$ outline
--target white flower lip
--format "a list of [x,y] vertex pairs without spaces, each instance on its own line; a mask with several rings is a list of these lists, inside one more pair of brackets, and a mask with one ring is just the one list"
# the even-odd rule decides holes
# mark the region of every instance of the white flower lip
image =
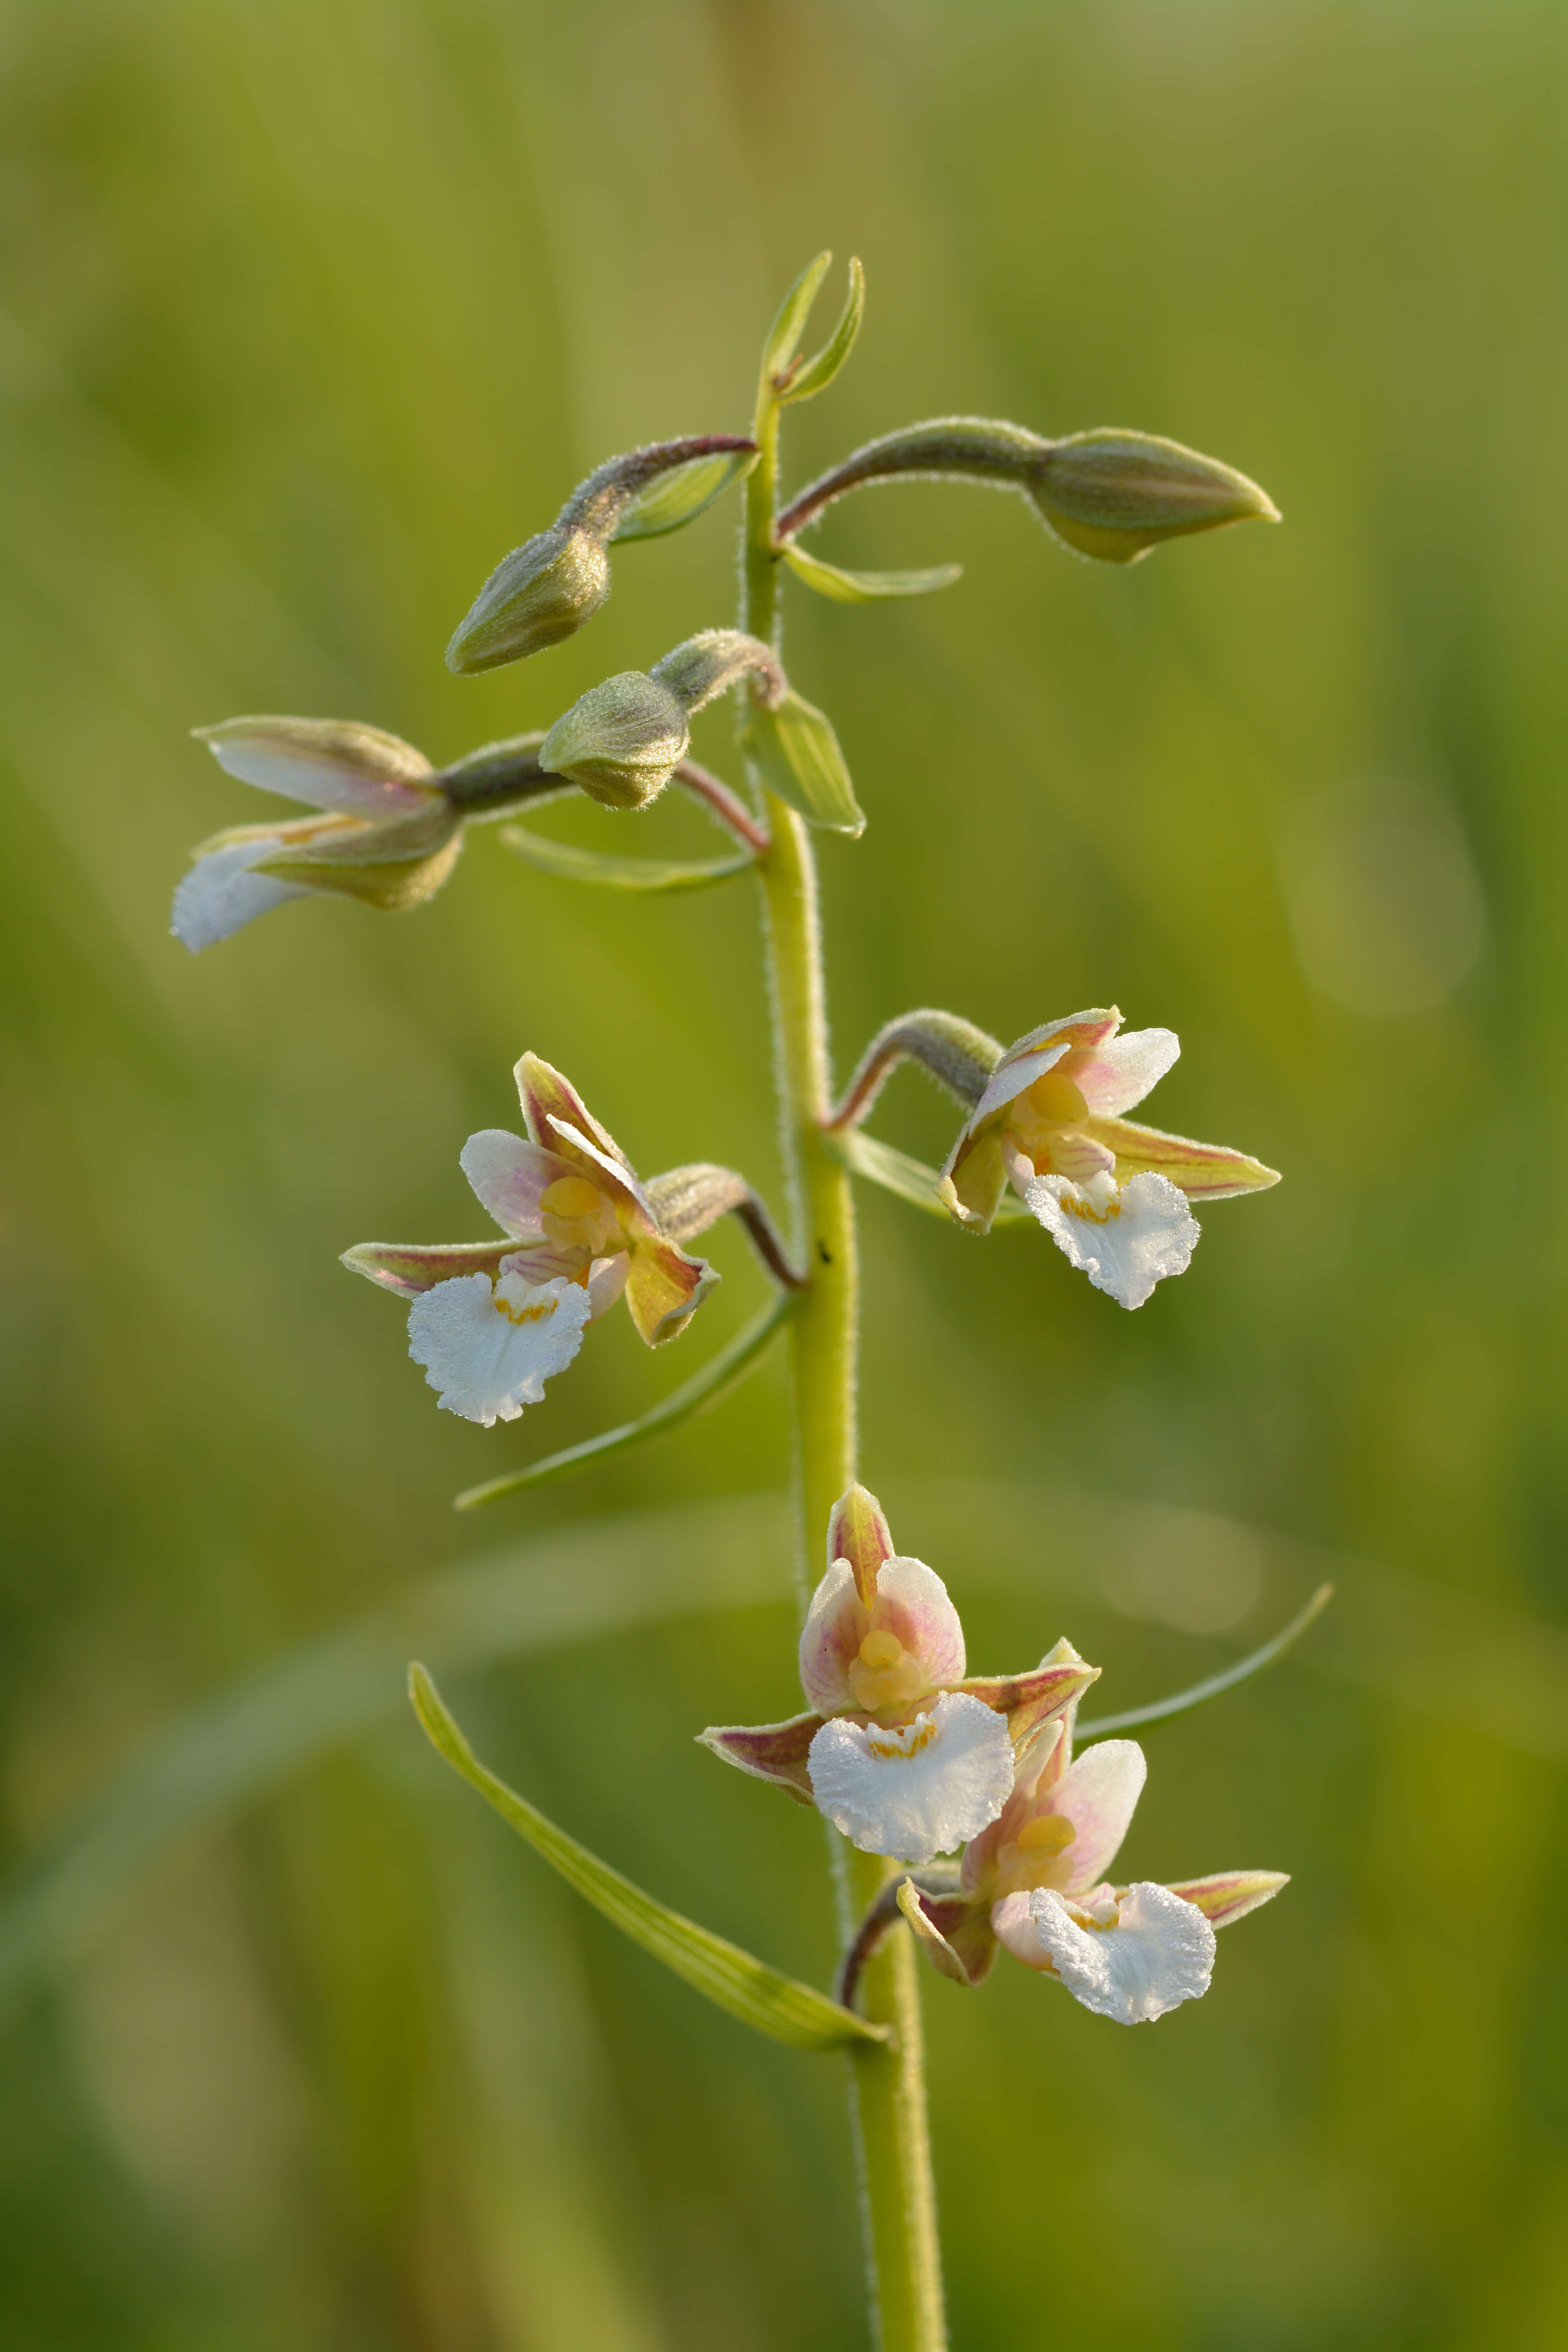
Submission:
[[1185,1271],[1201,1231],[1182,1192],[1165,1177],[1143,1171],[1118,1188],[1112,1176],[1102,1172],[1080,1186],[1058,1175],[1037,1176],[1025,1188],[1027,1205],[1073,1265],[1088,1274],[1091,1284],[1131,1310],[1145,1304],[1159,1281]]
[[1012,1790],[1014,1758],[1005,1719],[965,1693],[945,1693],[909,1725],[895,1732],[838,1717],[825,1724],[811,1741],[807,1767],[817,1809],[860,1850],[919,1864],[966,1843],[998,1816]]
[[221,846],[200,857],[175,888],[170,929],[194,954],[229,937],[264,913],[291,898],[310,895],[304,887],[251,870],[259,861],[279,855],[288,845],[281,838],[256,837]]
[[427,1383],[437,1390],[439,1405],[484,1426],[519,1418],[524,1405],[542,1402],[544,1381],[564,1369],[576,1355],[593,1307],[586,1288],[561,1277],[530,1286],[515,1272],[504,1272],[494,1284],[486,1274],[465,1275],[437,1284],[414,1299],[409,1314],[409,1353],[426,1371]]
[[1152,2020],[1208,1990],[1215,1950],[1215,1930],[1197,1906],[1154,1882],[1139,1882],[1114,1902],[1114,1924],[1084,1927],[1073,1916],[1073,1906],[1047,1888],[1010,1895],[994,1907],[992,1924],[1001,1942],[1027,1965],[1052,1968],[1077,2000],[1095,2013],[1128,2024]]

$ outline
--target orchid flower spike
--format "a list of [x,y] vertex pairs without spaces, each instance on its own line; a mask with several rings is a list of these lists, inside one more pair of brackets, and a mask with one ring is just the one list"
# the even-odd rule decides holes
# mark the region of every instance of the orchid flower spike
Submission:
[[[1149,1881],[1114,1886],[1105,1877],[1125,1835],[1146,1777],[1146,1760],[1137,1742],[1111,1739],[1093,1744],[1074,1761],[1072,1706],[1025,1747],[1011,1796],[999,1813],[964,1850],[956,1893],[929,1894],[909,1881],[899,1890],[899,1905],[934,1966],[959,1980],[976,1985],[988,1973],[998,1943],[1026,1966],[1057,1979],[1093,2012],[1130,2024],[1152,2019],[1209,1990],[1216,1930],[1262,1906],[1289,1882],[1281,1873],[1234,1871],[1166,1885]],[[1064,1641],[1051,1654],[1051,1664],[1071,1664],[1079,1654]]]
[[221,831],[196,847],[194,865],[175,891],[170,929],[193,953],[229,937],[258,916],[292,898],[321,893],[348,896],[384,911],[401,911],[424,903],[444,884],[460,853],[465,821],[500,814],[562,787],[538,765],[538,734],[489,746],[441,772],[407,742],[364,723],[259,715],[194,730],[226,771],[245,782],[311,806],[318,814]]
[[855,1485],[836,1506],[828,1526],[828,1567],[811,1603],[798,1654],[802,1684],[813,1710],[775,1726],[710,1727],[700,1739],[725,1760],[814,1804],[860,1850],[920,1864],[973,1839],[1004,1810],[1014,1785],[1016,1750],[1079,1696],[1098,1673],[1075,1656],[1012,1677],[968,1677],[960,1618],[941,1579],[919,1559],[895,1554],[888,1524],[876,1497]]
[[1200,1233],[1188,1201],[1223,1199],[1275,1184],[1279,1175],[1247,1155],[1133,1123],[1121,1115],[1143,1098],[1179,1056],[1179,1039],[1164,1028],[1118,1034],[1123,1016],[1114,1008],[1086,1011],[1034,1030],[1009,1047],[996,1066],[940,1174],[939,1195],[957,1223],[987,1232],[1010,1182],[1072,1264],[1126,1308],[1141,1307],[1160,1280],[1185,1270]]
[[489,1427],[542,1400],[543,1382],[572,1362],[586,1326],[624,1297],[637,1333],[651,1347],[679,1336],[720,1276],[666,1236],[647,1194],[626,1157],[560,1073],[531,1053],[515,1065],[527,1139],[506,1130],[484,1130],[469,1138],[459,1161],[480,1203],[503,1229],[504,1239],[429,1246],[362,1244],[342,1254],[346,1266],[411,1302],[410,1349],[445,1408]]

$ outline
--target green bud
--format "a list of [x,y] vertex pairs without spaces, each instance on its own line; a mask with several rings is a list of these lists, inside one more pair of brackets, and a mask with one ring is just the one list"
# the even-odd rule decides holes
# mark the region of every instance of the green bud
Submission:
[[1054,443],[1029,483],[1030,492],[1050,529],[1079,552],[1100,561],[1131,563],[1164,541],[1254,519],[1279,521],[1279,513],[1262,488],[1228,466],[1158,436],[1100,428]]
[[679,694],[647,674],[630,671],[614,677],[586,692],[549,730],[538,752],[542,770],[568,778],[602,804],[619,810],[645,807],[665,786],[688,747],[687,710]]
[[521,658],[570,637],[593,614],[609,593],[610,572],[605,547],[592,532],[580,527],[564,530],[557,527],[535,536],[507,556],[492,573],[450,641],[446,656],[447,667],[458,675],[473,675]]
[[785,680],[776,655],[758,639],[738,630],[714,629],[699,633],[654,664],[650,676],[677,696],[690,717],[743,677],[755,675],[762,681],[763,698],[774,702],[784,689]]

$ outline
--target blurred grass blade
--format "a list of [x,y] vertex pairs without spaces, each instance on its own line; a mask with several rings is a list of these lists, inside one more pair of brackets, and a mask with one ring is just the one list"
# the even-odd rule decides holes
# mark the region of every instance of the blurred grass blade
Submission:
[[[912,1156],[857,1129],[826,1134],[826,1146],[858,1175],[946,1223],[950,1222],[948,1213],[936,1195],[938,1171]],[[997,1225],[1036,1222],[1026,1205],[1010,1192],[1005,1195],[993,1222]]]
[[790,688],[775,710],[755,703],[749,711],[742,748],[773,792],[817,827],[857,837],[865,830],[866,819],[858,805],[836,733],[826,715]]
[[756,463],[756,449],[719,453],[692,460],[660,476],[629,502],[612,535],[612,543],[658,536],[675,530],[693,520],[734,482],[743,478]]
[[1274,1637],[1237,1664],[1179,1694],[1141,1707],[1082,1723],[1077,1727],[1077,1738],[1086,1741],[1182,1714],[1238,1685],[1276,1661],[1306,1632],[1327,1606],[1336,1589],[1328,1581],[1319,1587],[1300,1612]]
[[809,263],[785,294],[768,333],[762,355],[762,377],[766,385],[795,359],[811,310],[832,258],[830,251],[824,251]]
[[925,569],[858,572],[833,565],[802,549],[797,541],[790,541],[783,550],[784,560],[805,584],[829,600],[847,604],[934,593],[953,583],[962,576],[963,565],[954,562]]
[[409,1695],[422,1726],[436,1749],[575,1891],[633,1941],[721,2008],[766,2036],[798,2048],[825,2051],[887,2038],[887,2029],[872,2025],[815,1989],[790,1978],[658,1902],[584,1847],[479,1763],[421,1664],[409,1667]]
[[535,1487],[671,1429],[722,1398],[755,1367],[795,1302],[795,1294],[781,1293],[689,1381],[641,1417],[526,1466],[463,1491],[455,1499],[454,1508],[466,1512],[529,1487]]
[[619,891],[647,894],[689,892],[710,887],[746,872],[756,862],[750,851],[713,861],[683,862],[606,855],[542,837],[516,825],[506,825],[498,835],[508,849],[533,867],[555,877]]
[[180,1835],[273,1790],[306,1765],[399,1717],[405,1704],[406,1660],[416,1652],[452,1671],[537,1653],[713,1608],[782,1599],[790,1589],[792,1558],[785,1498],[766,1496],[603,1517],[417,1578],[384,1608],[305,1643],[184,1714],[152,1740],[11,1879],[0,1895],[0,2006],[14,1998],[29,1976],[57,1961],[86,1922]]
[[826,389],[847,361],[858,337],[864,315],[865,289],[864,273],[859,259],[852,257],[848,266],[849,284],[845,308],[827,343],[793,376],[778,394],[781,404],[806,399]]

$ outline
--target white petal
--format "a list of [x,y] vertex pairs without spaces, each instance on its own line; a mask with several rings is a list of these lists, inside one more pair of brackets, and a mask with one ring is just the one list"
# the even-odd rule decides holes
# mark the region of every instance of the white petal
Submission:
[[1138,1743],[1126,1740],[1106,1740],[1087,1748],[1051,1787],[1049,1811],[1071,1820],[1077,1835],[1066,1856],[1072,1868],[1067,1885],[1069,1894],[1088,1889],[1102,1879],[1124,1838],[1146,1778],[1146,1760]]
[[258,861],[278,855],[287,846],[280,838],[262,837],[226,845],[199,858],[177,887],[173,903],[171,930],[193,953],[229,937],[260,915],[292,898],[311,894],[305,888],[249,869]]
[[624,1250],[613,1255],[595,1258],[591,1262],[588,1283],[592,1318],[596,1319],[609,1310],[620,1298],[626,1287],[630,1267],[630,1253]]
[[918,1864],[966,1843],[999,1815],[1012,1790],[1013,1756],[1005,1719],[965,1693],[939,1696],[931,1710],[897,1732],[839,1718],[824,1725],[811,1742],[807,1766],[817,1807],[860,1850]]
[[811,1707],[826,1715],[855,1710],[860,1705],[849,1676],[863,1638],[871,1630],[891,1632],[921,1663],[926,1685],[937,1688],[962,1680],[965,1671],[965,1650],[961,1621],[942,1579],[919,1559],[895,1555],[879,1566],[875,1605],[868,1613],[860,1602],[848,1560],[833,1562],[814,1593],[800,1642],[798,1658],[802,1685]]
[[409,1313],[410,1355],[426,1369],[428,1384],[439,1391],[439,1405],[486,1426],[519,1417],[524,1404],[542,1402],[544,1381],[565,1368],[577,1353],[592,1306],[584,1286],[560,1278],[531,1286],[514,1273],[503,1273],[497,1282],[479,1273],[438,1283],[414,1301]]
[[1104,1042],[1074,1073],[1074,1078],[1092,1114],[1117,1117],[1141,1101],[1180,1056],[1180,1044],[1174,1032],[1157,1028],[1124,1034]]
[[1145,1171],[1118,1189],[1112,1177],[1102,1173],[1081,1187],[1054,1174],[1037,1178],[1025,1189],[1027,1204],[1072,1263],[1088,1275],[1092,1284],[1129,1309],[1143,1305],[1159,1281],[1184,1271],[1201,1231],[1182,1192],[1166,1179]]
[[518,1237],[542,1237],[540,1195],[557,1180],[581,1173],[570,1162],[507,1130],[482,1130],[468,1138],[458,1161],[479,1200],[499,1224]]
[[228,773],[256,787],[319,807],[381,818],[412,813],[432,801],[431,766],[416,749],[379,730],[363,726],[302,720],[261,719],[200,731],[217,761]]
[[1040,1967],[1048,1961],[1073,1996],[1094,2012],[1128,2024],[1152,2019],[1208,1990],[1215,1948],[1214,1929],[1197,1908],[1158,1884],[1141,1881],[1121,1896],[1116,1925],[1103,1927],[1081,1927],[1059,1895],[1046,1888],[1007,1897],[994,1909],[991,1922],[1000,1940],[1026,1964]]

